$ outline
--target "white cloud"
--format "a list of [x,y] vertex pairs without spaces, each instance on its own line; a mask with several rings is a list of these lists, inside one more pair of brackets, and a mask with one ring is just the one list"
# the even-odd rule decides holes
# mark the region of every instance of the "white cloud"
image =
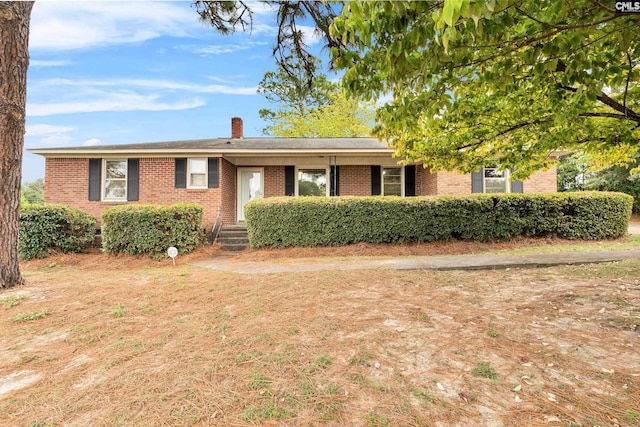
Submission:
[[187,45],[175,47],[178,49],[185,50],[189,52],[201,55],[216,55],[229,54],[250,49],[255,46],[263,46],[268,45],[268,42],[261,42],[249,41],[242,44],[204,45]]
[[45,90],[49,88],[63,89],[65,87],[78,87],[82,89],[75,93],[79,94],[83,92],[87,94],[98,91],[104,87],[116,87],[125,88],[132,91],[142,89],[146,89],[189,92],[197,93],[218,94],[255,95],[258,87],[235,86],[220,84],[215,84],[205,85],[179,82],[168,80],[119,78],[100,80],[74,80],[55,78],[54,79],[42,80],[33,82],[33,87],[39,90]]
[[30,68],[31,67],[57,67],[66,66],[71,64],[71,62],[66,60],[37,60],[31,59],[29,63]]
[[185,2],[172,3],[168,2],[109,2],[103,1],[91,2],[69,1],[70,2],[58,1],[52,2],[42,1],[35,3],[32,15],[30,31],[30,50],[38,50],[57,51],[140,42],[165,35],[186,36],[202,27],[194,10]]
[[196,99],[186,101],[164,102],[159,100],[160,96],[156,95],[145,95],[129,92],[110,93],[104,92],[95,95],[90,99],[52,103],[27,103],[27,116],[45,116],[61,114],[114,111],[120,112],[131,111],[153,111],[182,110],[194,108],[205,105],[204,100]]
[[39,136],[46,135],[59,134],[69,132],[75,130],[75,127],[43,124],[34,124],[32,125],[26,125],[26,131],[25,136]]
[[56,134],[41,139],[40,143],[47,145],[57,145],[59,146],[66,145],[73,141],[73,139],[71,136],[62,134]]
[[84,146],[94,146],[99,145],[103,142],[100,139],[96,138],[90,138],[83,143]]
[[310,46],[321,42],[322,38],[317,32],[315,27],[300,25],[296,26],[300,32],[301,30],[303,37],[303,41],[305,44]]

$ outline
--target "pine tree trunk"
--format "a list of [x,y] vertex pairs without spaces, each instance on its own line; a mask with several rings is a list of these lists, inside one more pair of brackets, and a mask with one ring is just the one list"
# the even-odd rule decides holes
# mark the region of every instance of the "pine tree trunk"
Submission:
[[25,126],[26,86],[27,71],[29,62],[28,43],[30,18],[33,2],[19,2],[1,1],[0,6],[0,289],[12,287],[23,283],[19,268],[18,253],[20,193]]

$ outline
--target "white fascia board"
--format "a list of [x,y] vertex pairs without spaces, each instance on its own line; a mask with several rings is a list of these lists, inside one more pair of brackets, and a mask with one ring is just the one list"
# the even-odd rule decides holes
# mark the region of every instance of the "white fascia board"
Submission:
[[225,150],[195,149],[186,149],[182,150],[168,149],[149,150],[143,149],[113,149],[101,151],[97,150],[92,150],[42,149],[32,148],[26,150],[31,153],[44,156],[46,158],[90,158],[119,156],[152,157],[184,157],[195,156],[222,157],[226,155],[234,155],[238,157],[254,157],[259,156],[263,157],[280,156],[306,156],[329,155],[333,156],[356,155],[393,155],[394,149],[350,149],[346,150],[334,149],[322,149],[318,150],[300,149],[293,150],[289,149],[277,149],[260,151],[254,150],[231,149]]

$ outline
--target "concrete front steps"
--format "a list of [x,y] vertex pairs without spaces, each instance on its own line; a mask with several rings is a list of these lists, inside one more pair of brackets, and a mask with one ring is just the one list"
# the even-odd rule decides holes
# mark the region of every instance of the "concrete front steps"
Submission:
[[223,225],[220,230],[216,240],[216,242],[221,244],[227,251],[241,251],[247,248],[249,243],[247,229],[245,224],[238,224],[234,225]]

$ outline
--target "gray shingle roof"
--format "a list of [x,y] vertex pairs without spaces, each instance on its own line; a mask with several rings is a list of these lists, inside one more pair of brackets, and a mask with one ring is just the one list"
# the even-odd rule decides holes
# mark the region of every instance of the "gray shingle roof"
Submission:
[[266,138],[221,138],[128,144],[88,146],[49,148],[37,148],[27,150],[34,153],[45,155],[49,154],[80,153],[138,152],[142,151],[150,153],[157,152],[170,152],[208,151],[214,153],[251,152],[256,154],[274,152],[306,152],[325,151],[346,152],[353,151],[392,152],[385,142],[372,138]]

